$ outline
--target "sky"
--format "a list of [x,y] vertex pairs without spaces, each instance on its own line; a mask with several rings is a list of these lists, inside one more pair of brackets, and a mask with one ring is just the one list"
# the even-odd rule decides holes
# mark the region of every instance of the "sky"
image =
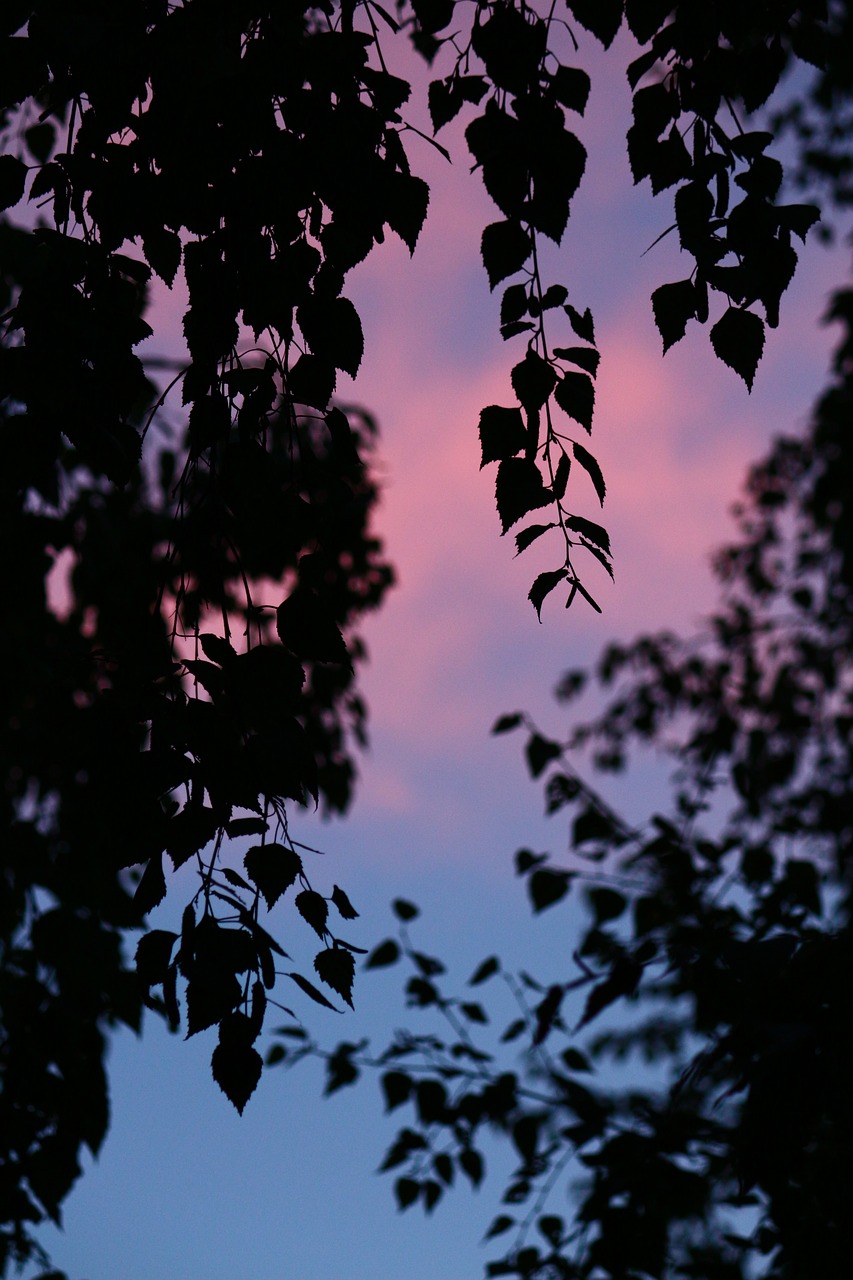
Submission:
[[[430,214],[414,259],[393,236],[352,276],[349,291],[365,322],[365,360],[354,385],[344,378],[338,393],[371,408],[381,423],[382,502],[376,521],[399,578],[382,611],[363,625],[371,659],[361,682],[371,711],[371,739],[354,808],[346,820],[323,824],[310,813],[293,817],[293,835],[326,851],[310,875],[327,892],[340,882],[361,914],[347,936],[369,948],[393,931],[389,900],[402,896],[423,906],[416,941],[451,962],[451,981],[461,986],[485,954],[545,975],[570,976],[573,910],[561,907],[533,921],[511,861],[520,845],[562,855],[567,837],[557,821],[544,821],[541,794],[525,774],[519,737],[490,737],[489,727],[501,712],[527,708],[547,732],[562,737],[566,722],[551,693],[561,671],[591,662],[603,643],[661,627],[695,627],[714,598],[708,553],[732,531],[727,514],[747,465],[776,431],[797,430],[822,383],[831,335],[816,324],[847,262],[814,243],[802,252],[799,275],[783,301],[781,328],[770,336],[752,395],[716,358],[698,325],[664,360],[648,300],[653,287],[689,273],[671,239],[643,253],[671,220],[670,199],[632,188],[624,141],[631,104],[623,70],[633,50],[622,36],[606,57],[588,40],[580,52],[594,85],[580,134],[591,156],[564,241],[545,261],[578,308],[592,307],[602,359],[592,442],[609,487],[603,517],[589,485],[578,512],[608,525],[615,554],[615,585],[591,564],[585,581],[604,608],[600,617],[578,600],[568,614],[554,595],[545,605],[541,626],[526,596],[536,572],[551,566],[535,548],[517,560],[494,511],[494,466],[479,472],[478,415],[484,404],[512,404],[508,372],[523,353],[523,339],[504,345],[497,332],[500,290],[492,297],[479,258],[479,233],[497,214],[466,163],[458,128],[440,136],[460,159],[451,167],[423,141],[409,147],[415,170],[431,182]],[[479,1242],[496,1211],[506,1152],[486,1153],[494,1176],[477,1195],[461,1186],[425,1221],[419,1209],[395,1213],[391,1179],[374,1173],[403,1113],[384,1119],[375,1081],[322,1100],[322,1073],[309,1062],[293,1072],[268,1071],[240,1119],[209,1076],[212,1031],[184,1041],[151,1020],[141,1041],[121,1032],[111,1047],[112,1121],[104,1149],[65,1204],[65,1231],[44,1230],[42,1242],[73,1280],[148,1280],[156,1274],[181,1280],[315,1280],[336,1275],[351,1280],[476,1280],[488,1255]],[[310,1010],[305,1019],[326,1042],[384,1035],[416,1018],[402,1007],[397,969],[359,976],[354,1015]],[[649,762],[608,794],[638,819],[660,802],[660,771]],[[156,341],[167,351],[180,331],[180,289],[158,300]],[[155,924],[169,928],[192,891],[178,881]]]

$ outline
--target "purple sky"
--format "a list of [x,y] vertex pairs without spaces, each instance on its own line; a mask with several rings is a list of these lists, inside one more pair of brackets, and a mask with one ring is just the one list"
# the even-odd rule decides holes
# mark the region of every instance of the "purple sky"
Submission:
[[[664,625],[691,627],[713,599],[707,553],[730,532],[726,514],[746,465],[775,430],[797,429],[822,382],[830,336],[816,326],[829,290],[848,264],[814,244],[801,253],[801,271],[783,303],[781,329],[770,336],[753,394],[714,358],[705,331],[696,328],[663,360],[648,298],[654,286],[689,273],[672,242],[642,254],[671,219],[671,196],[656,200],[631,186],[624,141],[630,102],[623,71],[631,47],[621,38],[609,57],[582,49],[594,88],[581,134],[591,156],[562,250],[547,261],[579,307],[592,306],[602,360],[592,443],[610,494],[602,518],[592,488],[579,489],[578,511],[609,526],[615,554],[616,586],[590,565],[588,583],[605,610],[599,618],[579,600],[567,615],[554,595],[539,626],[526,594],[537,571],[553,566],[534,549],[514,561],[510,539],[501,539],[493,501],[494,467],[478,472],[477,418],[485,403],[512,403],[508,377],[524,341],[503,345],[479,256],[481,226],[496,217],[451,128],[440,139],[462,158],[452,169],[424,143],[411,147],[414,165],[433,187],[431,214],[413,262],[400,242],[390,241],[353,275],[350,293],[365,321],[366,361],[350,396],[372,408],[382,424],[383,503],[377,520],[401,583],[365,630],[372,659],[363,684],[372,713],[372,744],[352,817],[323,827],[312,816],[294,819],[294,835],[326,849],[328,870],[316,870],[317,887],[341,882],[362,914],[349,936],[368,947],[392,930],[388,900],[403,895],[426,907],[419,941],[451,960],[459,983],[492,950],[535,971],[567,975],[572,946],[570,909],[533,921],[510,863],[520,844],[561,853],[562,830],[543,821],[540,795],[525,777],[518,739],[487,736],[498,713],[526,706],[557,736],[562,722],[549,694],[562,669],[590,661],[604,641]],[[369,1085],[322,1102],[319,1072],[305,1064],[297,1074],[268,1073],[241,1121],[209,1078],[210,1032],[183,1043],[152,1022],[142,1042],[121,1034],[112,1049],[113,1121],[103,1154],[66,1203],[66,1233],[44,1232],[45,1244],[74,1280],[243,1280],[398,1280],[474,1280],[486,1255],[477,1243],[495,1210],[498,1181],[476,1197],[460,1187],[427,1223],[418,1210],[395,1214],[390,1179],[373,1176],[396,1125],[383,1122],[377,1090]],[[383,1034],[406,1022],[394,970],[358,980],[355,1014],[305,1016],[331,1040]],[[614,793],[638,817],[653,803],[651,766]],[[159,351],[180,331],[178,290],[160,306]],[[162,922],[170,921],[191,892],[177,885]]]

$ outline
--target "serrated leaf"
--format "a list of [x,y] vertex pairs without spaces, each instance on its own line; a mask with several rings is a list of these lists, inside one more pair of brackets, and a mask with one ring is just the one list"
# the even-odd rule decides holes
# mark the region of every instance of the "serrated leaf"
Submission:
[[166,884],[163,866],[163,857],[161,853],[150,859],[134,892],[133,899],[135,905],[142,914],[147,914],[160,904],[166,895]]
[[557,101],[567,108],[582,115],[586,107],[591,87],[590,76],[580,68],[559,66],[555,72],[551,83]]
[[325,936],[328,913],[328,904],[325,898],[315,891],[307,889],[299,893],[295,900],[296,907],[300,914],[321,938]]
[[212,633],[204,633],[199,635],[199,642],[206,658],[224,668],[237,656],[235,651],[229,640]]
[[481,444],[481,468],[491,461],[500,461],[513,457],[526,448],[527,436],[521,411],[518,407],[508,408],[493,405],[485,408],[481,411],[479,423],[479,432]]
[[164,226],[156,227],[152,225],[143,236],[142,246],[144,255],[153,272],[171,289],[180,265],[182,254],[182,241],[178,233]]
[[160,930],[153,930],[141,936],[135,952],[135,963],[140,979],[149,987],[165,981],[170,964],[173,947],[179,935],[170,931]]
[[529,413],[534,412],[542,408],[548,399],[557,381],[557,375],[553,367],[534,351],[528,350],[524,360],[517,364],[511,371],[512,386],[523,408]]
[[564,309],[577,336],[590,343],[594,343],[594,324],[592,314],[588,307],[583,314],[571,305],[567,304]]
[[0,155],[0,210],[12,207],[23,198],[28,174],[28,166],[18,158],[9,154]]
[[600,353],[593,347],[579,347],[575,346],[568,348],[559,347],[553,349],[553,355],[558,358],[568,360],[577,365],[594,378],[597,373],[600,361]]
[[331,900],[344,920],[349,920],[357,918],[359,914],[353,907],[346,893],[336,885],[334,885]]
[[217,1023],[237,1006],[242,998],[242,986],[235,974],[225,972],[217,966],[197,966],[193,968],[186,990],[188,1038],[193,1035]]
[[598,461],[579,443],[573,442],[573,455],[577,462],[586,470],[592,481],[601,505],[603,506],[606,490],[604,479]]
[[572,418],[590,432],[594,408],[594,384],[586,374],[569,371],[562,376],[555,390],[555,399],[558,405]]
[[515,284],[506,288],[502,298],[500,316],[502,326],[519,321],[528,311],[528,297],[526,287],[522,284]]
[[364,963],[364,968],[375,968],[388,966],[396,962],[400,957],[400,946],[394,939],[388,939],[376,947],[369,955]]
[[533,542],[545,533],[556,527],[556,523],[552,522],[545,525],[532,525],[521,531],[515,537],[517,550],[516,554],[519,554],[529,547]]
[[664,354],[677,342],[684,338],[688,321],[696,316],[697,299],[696,290],[693,281],[688,279],[682,281],[663,285],[656,289],[651,296],[655,323],[662,337]]
[[546,571],[538,575],[534,581],[528,594],[528,598],[534,606],[541,623],[541,609],[547,595],[568,577],[565,568],[552,571]]
[[751,392],[757,367],[763,351],[765,339],[765,326],[760,317],[750,311],[730,306],[710,332],[710,339],[716,355],[742,378]]
[[217,1045],[213,1052],[211,1062],[213,1078],[238,1111],[242,1115],[246,1104],[258,1085],[263,1067],[263,1062],[259,1053],[250,1045],[228,1041]]
[[531,244],[529,235],[517,220],[508,220],[494,223],[487,226],[482,233],[481,246],[482,259],[487,273],[491,291],[502,280],[514,274],[523,267],[531,252]]
[[509,458],[500,462],[496,480],[496,502],[503,533],[530,511],[543,507],[551,501],[552,496],[545,486],[539,469],[530,458]]
[[277,843],[252,846],[246,853],[243,860],[247,875],[264,898],[268,909],[272,908],[278,900],[295,881],[302,871],[302,861],[295,851]]
[[565,521],[566,527],[572,531],[578,533],[591,542],[597,544],[608,556],[610,553],[610,544],[608,532],[601,526],[582,517],[576,516],[568,516]]
[[355,971],[354,957],[346,948],[332,947],[318,953],[314,961],[314,968],[322,980],[334,990],[353,1008],[352,989]]

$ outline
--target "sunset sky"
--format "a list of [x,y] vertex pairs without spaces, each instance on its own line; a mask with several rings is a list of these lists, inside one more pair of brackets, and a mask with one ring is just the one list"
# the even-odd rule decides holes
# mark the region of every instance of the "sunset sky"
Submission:
[[[491,297],[478,254],[482,227],[497,216],[476,175],[470,176],[458,129],[440,135],[459,160],[453,167],[414,137],[409,155],[433,188],[429,218],[413,260],[394,236],[352,275],[349,291],[365,322],[366,354],[358,380],[339,387],[340,397],[367,405],[380,420],[383,499],[377,522],[400,581],[383,610],[363,627],[371,655],[362,685],[371,711],[371,749],[361,762],[361,783],[351,816],[326,826],[310,815],[293,819],[294,835],[326,850],[326,864],[310,872],[318,887],[341,883],[362,915],[347,936],[368,948],[394,930],[388,902],[399,895],[423,906],[417,941],[449,962],[459,987],[488,952],[547,976],[571,976],[572,913],[563,908],[534,921],[511,867],[520,845],[563,853],[565,832],[543,820],[541,794],[525,775],[519,739],[488,736],[498,714],[526,707],[556,737],[566,723],[550,694],[561,670],[590,662],[605,641],[664,626],[693,628],[714,599],[708,554],[732,529],[726,515],[746,468],[774,432],[797,430],[822,383],[832,334],[816,325],[831,288],[847,269],[844,251],[807,247],[749,397],[740,379],[718,362],[698,325],[664,360],[648,297],[657,285],[689,274],[672,237],[643,255],[671,219],[671,198],[632,188],[625,147],[631,100],[623,71],[633,51],[622,37],[605,57],[589,42],[578,59],[592,74],[593,90],[580,135],[590,155],[562,249],[547,256],[548,278],[566,283],[575,306],[593,308],[601,360],[592,443],[609,487],[603,516],[586,478],[575,479],[578,513],[607,524],[615,553],[616,585],[590,562],[586,581],[605,611],[600,618],[579,599],[567,614],[557,592],[546,602],[541,626],[526,596],[536,572],[551,567],[547,547],[514,559],[511,535],[501,540],[494,505],[494,466],[479,472],[478,415],[484,404],[512,404],[508,371],[523,352],[523,338],[504,345],[498,333],[499,290]],[[477,1195],[458,1187],[426,1223],[419,1209],[396,1215],[390,1179],[374,1173],[403,1113],[383,1122],[378,1090],[371,1082],[323,1101],[321,1071],[306,1063],[295,1073],[268,1072],[241,1120],[209,1077],[213,1031],[183,1043],[152,1020],[141,1043],[121,1033],[112,1048],[113,1119],[104,1151],[66,1203],[64,1234],[46,1230],[43,1242],[72,1280],[303,1280],[478,1280],[487,1254],[478,1243],[495,1212],[506,1153],[494,1154],[495,1178]],[[396,969],[358,979],[355,1013],[343,1017],[308,1008],[305,1020],[329,1041],[384,1035],[416,1018],[403,1010]],[[637,818],[654,809],[655,770],[649,765],[607,792]],[[158,298],[157,350],[175,349],[182,311],[176,294]],[[157,923],[168,925],[189,895],[178,884]],[[307,940],[294,934],[295,958]]]

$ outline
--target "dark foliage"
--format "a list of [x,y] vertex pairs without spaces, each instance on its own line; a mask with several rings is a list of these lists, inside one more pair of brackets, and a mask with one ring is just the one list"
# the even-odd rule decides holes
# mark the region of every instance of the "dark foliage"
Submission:
[[[853,729],[853,553],[849,485],[853,467],[853,297],[838,292],[829,313],[844,325],[833,377],[803,438],[781,438],[751,474],[739,512],[738,539],[716,557],[722,604],[697,636],[649,635],[603,652],[594,676],[606,696],[604,710],[556,742],[519,713],[499,718],[494,733],[524,732],[527,770],[543,781],[547,813],[567,816],[567,861],[520,849],[515,864],[536,913],[573,898],[585,914],[570,968],[545,979],[509,972],[493,954],[474,971],[468,987],[484,987],[476,1002],[448,991],[442,963],[416,950],[407,925],[382,947],[384,963],[407,962],[406,1002],[433,1020],[427,1031],[398,1032],[383,1052],[350,1055],[350,1081],[362,1070],[378,1071],[387,1111],[401,1109],[403,1126],[381,1166],[394,1174],[397,1204],[432,1210],[461,1173],[477,1185],[496,1136],[510,1144],[518,1161],[486,1239],[509,1239],[485,1273],[541,1280],[689,1280],[800,1280],[846,1274],[851,1246],[849,1207],[853,1189],[853,1023],[850,1013]],[[590,752],[599,772],[620,771],[638,747],[667,742],[675,765],[670,806],[639,825],[627,821],[577,770],[579,753]],[[556,689],[561,702],[579,697],[586,674],[570,670]],[[619,1085],[621,1067],[630,1067],[630,1084]],[[302,1043],[293,1058],[321,1050]]]
[[[580,549],[611,573],[607,530],[575,510],[576,499],[605,501],[605,479],[589,448],[599,358],[591,309],[539,272],[541,237],[560,243],[587,160],[570,120],[586,108],[590,80],[571,50],[584,31],[608,45],[625,19],[644,50],[629,71],[635,106],[627,146],[635,179],[674,193],[674,230],[691,264],[688,278],[655,291],[653,312],[666,349],[695,321],[709,325],[713,350],[750,385],[816,208],[779,202],[783,176],[770,133],[741,124],[767,102],[792,59],[825,63],[816,90],[779,120],[808,141],[815,112],[826,128],[800,165],[844,200],[847,154],[832,125],[846,110],[846,6],[580,1],[541,13],[520,0],[399,0],[395,16],[373,2],[265,5],[251,1],[13,0],[0,19],[0,186],[2,513],[5,555],[3,873],[0,940],[0,1268],[33,1256],[32,1226],[59,1215],[85,1146],[97,1152],[107,1127],[104,1038],[118,1021],[139,1029],[144,1005],[193,1034],[217,1026],[213,1078],[241,1112],[261,1073],[256,1043],[278,977],[297,998],[332,1005],[261,923],[263,912],[291,899],[290,922],[320,946],[313,972],[335,998],[351,1002],[356,948],[335,930],[357,914],[342,888],[325,897],[310,883],[311,854],[289,832],[294,805],[347,809],[366,713],[354,679],[364,651],[355,629],[362,613],[380,604],[392,574],[371,531],[373,420],[334,400],[337,372],[356,373],[364,349],[360,319],[344,292],[347,273],[392,231],[414,251],[430,195],[409,161],[408,84],[386,71],[380,39],[403,38],[436,70],[427,101],[436,132],[462,113],[469,154],[500,214],[483,232],[482,257],[491,287],[503,283],[499,331],[518,344],[505,405],[483,409],[483,464],[497,463],[496,500],[503,533],[542,509],[546,518],[513,532],[518,552],[548,533],[559,553],[529,590],[537,614],[556,588],[599,608],[575,565]],[[755,707],[712,733],[714,759],[728,758],[750,822],[767,816],[767,798],[823,750],[810,684],[790,693],[801,719],[779,741],[757,713],[772,655],[734,607],[718,624],[730,648],[740,642]],[[641,990],[660,952],[665,921],[620,940],[605,929],[619,904],[600,893],[582,981],[592,984],[584,1018]],[[473,1137],[482,1117],[507,1122],[533,1187],[557,1104],[521,1111],[513,1078],[491,1079],[456,1134],[458,1169],[476,1186],[484,1171]],[[534,732],[526,757],[553,797],[582,805],[573,833],[585,851],[639,840],[555,765],[557,749]],[[638,721],[614,713],[598,727],[602,758],[617,760],[624,741],[670,712],[710,706],[712,665],[674,677],[662,706],[641,682]],[[186,358],[165,387],[149,350],[152,287],[186,286]],[[146,933],[129,968],[125,941],[167,893],[167,872],[189,865],[199,876],[179,934]],[[409,1128],[388,1167],[416,1160],[396,1195],[434,1207],[451,1175],[445,1152],[424,1181],[419,1171],[427,1139]],[[772,524],[732,556],[731,573],[764,607]],[[596,1101],[578,1122],[599,1182],[620,1166]],[[446,1124],[456,1106],[440,1080],[422,1080],[413,1090],[417,1125]],[[773,898],[789,930],[790,897],[813,914],[817,889],[799,857]],[[801,507],[820,451],[779,454],[779,483]],[[574,875],[533,862],[524,866],[538,910],[566,895]],[[701,1197],[687,1173],[667,1156],[671,1214],[689,1221]],[[747,1061],[737,1044],[689,1080],[698,1097]],[[654,1271],[668,1227],[656,1218],[638,1232],[635,1271]],[[411,1003],[440,1006],[434,963],[416,954]],[[559,1025],[558,987],[531,1014],[537,1052]],[[354,1080],[359,1046],[343,1045],[331,1060],[330,1089]],[[810,579],[796,585],[798,609],[830,608]],[[820,611],[810,622],[830,655],[839,641]],[[371,951],[367,967],[393,963],[400,950],[392,940]],[[557,1259],[564,1229],[553,1216],[539,1227]],[[658,677],[663,642],[634,651]],[[467,1026],[486,1017],[476,1001],[459,1005]],[[528,1275],[545,1264],[528,1251],[514,1269]],[[805,647],[787,680],[812,671]],[[601,1243],[595,1265],[623,1271]],[[722,716],[729,672],[712,687]],[[253,846],[228,859],[230,840],[249,837]],[[820,534],[845,519],[828,504]],[[695,883],[697,913],[713,876]]]

